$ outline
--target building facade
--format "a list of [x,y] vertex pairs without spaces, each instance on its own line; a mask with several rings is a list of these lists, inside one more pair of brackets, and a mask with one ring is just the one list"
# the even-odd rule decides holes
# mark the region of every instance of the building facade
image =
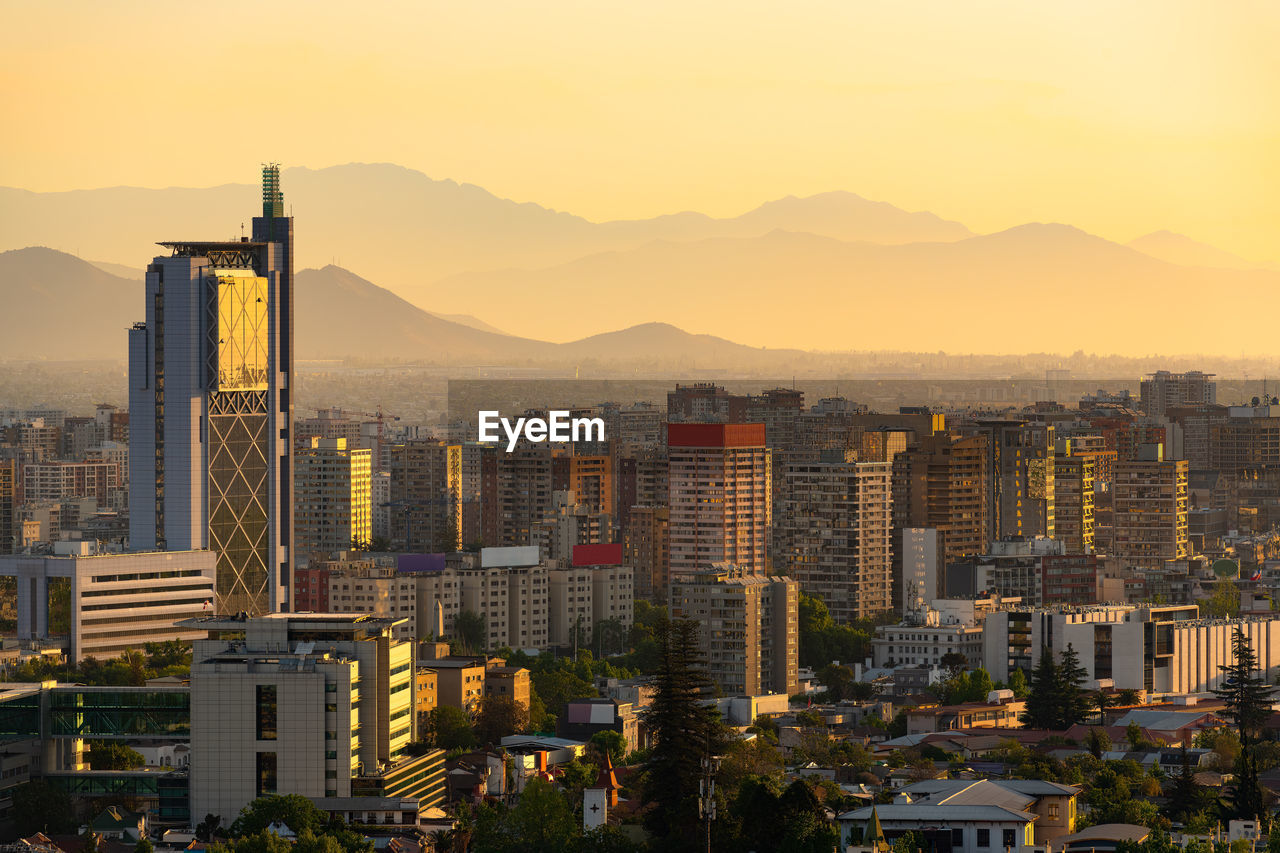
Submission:
[[779,513],[774,520],[787,575],[797,580],[806,593],[821,598],[836,621],[847,622],[868,618],[893,609],[891,573],[891,472],[889,463],[845,461],[846,452],[828,451],[819,462],[787,464]]
[[799,585],[792,579],[762,575],[721,563],[701,572],[683,574],[672,578],[670,609],[672,618],[693,620],[698,623],[702,656],[708,663],[708,674],[723,692],[730,695],[793,694],[798,690],[798,613]]
[[670,536],[669,563],[671,576],[700,571],[714,563],[730,563],[749,573],[765,573],[770,526],[771,486],[770,454],[765,445],[764,424],[674,423],[668,427]]
[[141,650],[147,643],[174,640],[186,642],[204,638],[205,633],[175,624],[209,611],[214,597],[216,556],[210,551],[177,551],[96,555],[93,542],[62,542],[53,555],[20,555],[0,557],[0,576],[16,578],[18,635],[21,640],[63,639],[68,659],[77,663],[87,657],[102,659],[117,657],[127,649]]
[[285,216],[277,166],[263,168],[263,216],[253,218],[252,237],[236,242],[164,242],[171,254],[154,258],[146,273],[146,318],[129,331],[130,443],[130,546],[135,550],[212,550],[217,556],[217,606],[221,612],[263,613],[288,606],[293,531],[292,392],[293,360],[293,219]]
[[371,450],[349,447],[347,438],[313,438],[295,454],[295,533],[297,540],[296,555],[301,557],[351,549],[354,542],[368,542],[372,535],[371,479]]

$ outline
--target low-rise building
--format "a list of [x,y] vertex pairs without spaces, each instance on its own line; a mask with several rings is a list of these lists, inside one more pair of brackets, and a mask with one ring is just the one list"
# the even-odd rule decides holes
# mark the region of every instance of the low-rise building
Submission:
[[0,575],[16,578],[18,637],[23,640],[59,639],[64,645],[69,660],[78,662],[87,657],[114,658],[127,649],[141,649],[146,643],[176,640],[188,642],[206,637],[202,630],[176,623],[205,614],[214,601],[216,555],[211,551],[172,551],[99,555],[95,542],[58,542],[54,554],[0,556]]

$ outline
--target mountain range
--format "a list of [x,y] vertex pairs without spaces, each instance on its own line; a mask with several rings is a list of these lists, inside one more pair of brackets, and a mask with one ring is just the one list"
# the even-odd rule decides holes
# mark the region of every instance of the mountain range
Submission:
[[[695,351],[710,359],[778,357],[758,345],[823,351],[898,350],[1007,353],[1041,351],[1258,353],[1269,350],[1261,336],[1242,333],[1246,319],[1275,309],[1280,271],[1168,232],[1149,234],[1123,246],[1062,224],[1029,224],[985,236],[928,212],[911,212],[844,192],[771,201],[737,217],[717,219],[692,211],[642,220],[597,223],[537,205],[502,199],[482,189],[387,164],[352,164],[328,169],[286,169],[282,181],[287,203],[298,211],[296,263],[299,289],[314,298],[298,300],[299,326],[315,329],[315,350],[300,342],[299,357],[422,357],[423,349],[464,360],[593,358],[604,343],[638,357],[665,359]],[[29,256],[0,263],[0,293],[13,305],[26,301],[47,313],[0,347],[0,355],[34,344],[37,352],[59,358],[72,312],[94,309],[89,321],[139,319],[140,295],[119,309],[97,310],[102,298],[157,252],[157,240],[231,239],[254,211],[257,188],[241,184],[199,189],[113,188],[52,193],[0,188],[0,249],[49,245],[96,261],[95,273],[75,280],[95,293],[82,302],[60,298],[57,279],[68,263]],[[76,350],[90,348],[93,335],[67,345]],[[343,323],[368,332],[343,333]]]
[[[347,270],[329,264],[321,269],[302,269],[295,275],[297,356],[301,360],[357,357],[450,364],[525,363],[572,365],[590,360],[606,363],[641,361],[674,367],[731,363],[760,368],[776,355],[706,335],[691,335],[666,324],[647,324],[560,345],[512,336],[433,315]],[[9,322],[0,338],[0,359],[125,360],[127,328],[145,316],[142,279],[118,276],[71,255],[41,246],[0,253],[0,281]]]

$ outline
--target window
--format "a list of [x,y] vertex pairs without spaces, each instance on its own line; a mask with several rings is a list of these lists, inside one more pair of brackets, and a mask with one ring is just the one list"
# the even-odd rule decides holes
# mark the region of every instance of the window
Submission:
[[277,793],[277,754],[273,752],[259,752],[257,756],[257,796],[260,797]]
[[976,830],[977,837],[976,846],[980,848],[986,848],[990,847],[990,829],[980,828]]
[[1057,819],[1059,816],[1059,805],[1055,803],[1050,803],[1048,806],[1048,817],[1051,819]]
[[257,709],[257,740],[277,740],[277,685],[257,685],[256,689]]
[[953,848],[959,847],[963,847],[963,830],[953,828],[951,831],[951,844]]
[[1004,829],[1002,832],[1002,846],[1007,849],[1011,849],[1016,845],[1015,830],[1011,829]]

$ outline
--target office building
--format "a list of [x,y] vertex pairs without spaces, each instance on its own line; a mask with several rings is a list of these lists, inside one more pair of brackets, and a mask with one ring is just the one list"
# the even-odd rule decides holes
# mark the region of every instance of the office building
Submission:
[[877,626],[872,643],[873,666],[880,667],[913,666],[929,668],[942,667],[942,658],[952,654],[963,655],[970,669],[978,667],[983,655],[983,623],[989,613],[1007,603],[1003,598],[989,596],[975,599],[938,599],[912,609],[901,624]]
[[1172,373],[1168,371],[1157,371],[1140,382],[1140,408],[1151,418],[1163,418],[1169,408],[1188,406],[1211,405],[1216,403],[1216,383],[1212,380],[1215,375],[1194,371],[1183,373]]
[[1122,568],[1162,568],[1165,561],[1188,557],[1188,464],[1186,460],[1164,460],[1162,444],[1144,445],[1137,460],[1117,463],[1113,493],[1113,513],[1111,553]]
[[720,690],[729,695],[794,694],[798,688],[798,613],[799,585],[793,579],[767,576],[722,563],[702,571],[673,574],[670,595],[670,612],[673,619],[687,619],[698,622],[701,656],[707,663],[708,673]]
[[770,527],[771,485],[770,453],[765,446],[764,424],[674,423],[668,426],[670,537],[669,565],[671,576],[704,570],[713,563],[730,563],[745,572],[764,574]]
[[98,555],[94,542],[66,542],[57,544],[52,555],[19,555],[0,557],[0,576],[16,578],[17,637],[24,641],[50,640],[62,643],[69,660],[77,663],[87,657],[102,659],[116,657],[127,649],[141,650],[146,643],[173,640],[188,642],[206,637],[200,630],[175,624],[210,611],[214,594],[216,556],[210,551],[176,551]]
[[186,621],[183,626],[208,632],[209,639],[195,642],[191,675],[191,748],[190,793],[192,814],[235,815],[253,799],[270,794],[297,794],[313,798],[414,797],[422,810],[443,802],[443,754],[437,750],[413,758],[407,753],[415,728],[413,644],[393,639],[394,620],[358,615],[308,614],[273,614],[246,618],[211,617]]
[[285,216],[277,166],[263,168],[263,216],[253,218],[252,237],[234,241],[165,241],[169,255],[156,257],[147,269],[145,319],[129,331],[130,445],[130,546],[135,550],[212,550],[217,556],[217,610],[258,614],[288,606],[293,530],[293,468],[291,446],[294,344],[293,327],[293,219]]
[[984,666],[994,680],[1005,681],[1015,666],[1030,673],[1039,659],[1041,646],[1047,646],[1058,660],[1070,643],[1087,675],[1086,688],[1095,688],[1099,680],[1110,679],[1116,689],[1144,690],[1150,693],[1205,693],[1221,685],[1223,674],[1219,667],[1232,662],[1232,640],[1237,626],[1243,629],[1258,660],[1258,673],[1271,683],[1280,669],[1280,619],[1269,616],[1231,620],[1199,619],[1197,605],[1155,606],[1113,606],[1010,609],[989,614],[984,625]]
[[824,451],[821,461],[786,464],[779,514],[775,515],[775,529],[787,575],[798,581],[802,590],[823,600],[836,621],[847,622],[873,617],[893,608],[891,574],[891,468],[888,463],[848,461],[849,451]]
[[346,438],[323,438],[311,437],[307,446],[295,453],[295,532],[298,557],[349,550],[355,542],[368,542],[372,535],[371,480],[371,450],[348,447]]

